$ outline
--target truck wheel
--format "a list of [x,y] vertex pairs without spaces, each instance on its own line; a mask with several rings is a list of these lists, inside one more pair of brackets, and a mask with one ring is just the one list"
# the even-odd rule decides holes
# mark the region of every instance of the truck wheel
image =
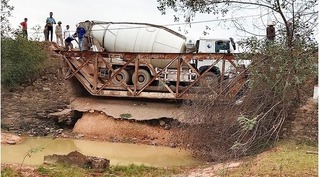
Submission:
[[[126,70],[122,69],[124,70],[121,70],[121,72],[117,74],[118,75],[114,77],[112,81],[114,85],[118,85],[117,86],[121,85],[121,82],[123,82],[127,84],[128,84],[130,80],[129,74]],[[116,69],[115,72],[116,72],[120,69]]]
[[208,73],[204,74],[200,80],[200,86],[204,88],[215,88],[217,87],[219,82],[218,79],[218,75],[217,75],[212,72],[206,72]]
[[[137,85],[139,86],[143,86],[148,83],[151,79],[151,77],[148,71],[144,69],[139,69],[138,74]],[[132,80],[132,81],[134,84],[136,80],[135,79],[135,73],[133,73]]]

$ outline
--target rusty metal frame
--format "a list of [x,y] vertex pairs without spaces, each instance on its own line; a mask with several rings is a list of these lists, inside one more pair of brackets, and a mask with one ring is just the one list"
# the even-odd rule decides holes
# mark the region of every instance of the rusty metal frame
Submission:
[[[69,79],[74,76],[77,78],[92,95],[103,96],[138,97],[159,98],[180,99],[184,99],[192,97],[188,92],[195,84],[197,82],[220,61],[222,61],[221,84],[218,93],[219,95],[228,94],[228,90],[238,81],[231,82],[227,87],[223,88],[222,85],[223,78],[225,71],[225,64],[226,60],[232,65],[236,67],[234,61],[234,57],[232,54],[228,54],[186,53],[139,53],[99,52],[83,51],[85,52],[71,51],[58,51],[63,55],[68,67],[71,69],[71,73],[64,79]],[[138,86],[137,82],[141,59],[168,59],[170,60],[157,74],[154,69],[149,67],[150,71],[155,72],[150,81],[143,86]],[[114,86],[111,82],[117,75],[130,65],[134,70],[133,74],[136,74],[135,81],[132,81],[134,86],[130,86],[123,82],[120,83],[120,86]],[[172,64],[178,60],[177,77],[175,87],[173,91],[167,84],[167,83],[161,80],[160,75]],[[197,78],[187,86],[181,88],[180,84],[181,64],[184,63],[197,75]],[[194,68],[193,68],[189,62],[191,59],[198,60],[216,60],[201,74]],[[111,77],[103,81],[99,80],[98,73],[98,61],[102,61],[111,72]],[[112,65],[104,58],[107,58],[111,60],[115,58],[119,58],[123,59],[123,64],[116,72],[112,67]],[[150,91],[149,87],[156,78],[163,85],[166,91],[157,92],[157,90]],[[90,74],[82,74],[80,73],[88,64],[93,64],[93,78],[85,78],[90,76]],[[81,64],[77,65],[71,61],[80,56],[83,58]]]
[[[97,94],[110,83],[110,80],[111,82],[113,78],[114,79],[117,75],[118,74],[133,61],[136,58],[132,58],[127,62],[126,62],[123,66],[119,68],[119,70],[115,72],[111,66],[107,65],[106,66],[111,70],[113,74],[109,80],[107,80],[107,82],[102,85],[100,89],[96,91],[96,95]],[[132,93],[134,92],[129,88],[127,84],[123,82],[121,82],[121,85],[125,88]],[[98,67],[96,67],[95,70],[98,70]]]

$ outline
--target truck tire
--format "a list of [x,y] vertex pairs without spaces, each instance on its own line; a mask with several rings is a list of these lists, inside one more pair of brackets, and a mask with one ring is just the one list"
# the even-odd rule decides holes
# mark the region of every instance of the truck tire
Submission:
[[[128,71],[127,72],[124,68],[119,74],[118,72],[118,75],[113,78],[112,82],[113,84],[118,86],[122,84],[120,83],[123,82],[127,84],[129,83],[130,79],[130,77]],[[115,72],[116,72],[120,69],[116,69]]]
[[[138,74],[137,86],[143,86],[147,84],[151,79],[150,73],[146,70],[144,69],[139,69]],[[133,73],[132,77],[132,81],[134,84],[136,80],[135,79],[135,73]]]

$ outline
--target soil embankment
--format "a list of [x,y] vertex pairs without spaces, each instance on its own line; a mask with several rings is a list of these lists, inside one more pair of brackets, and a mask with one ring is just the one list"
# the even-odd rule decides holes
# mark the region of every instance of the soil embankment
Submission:
[[49,63],[47,67],[39,73],[37,78],[35,80],[31,80],[11,91],[2,88],[1,93],[1,123],[2,131],[10,131],[19,134],[27,133],[34,136],[44,136],[50,133],[54,133],[56,129],[61,128],[56,124],[56,120],[48,114],[55,112],[59,112],[67,108],[70,104],[70,102],[73,98],[72,93],[71,95],[69,84],[65,82],[62,76],[60,63],[62,58],[58,55],[52,52],[51,57],[47,63]]
[[90,139],[100,139],[115,142],[139,143],[143,144],[156,145],[163,145],[167,146],[174,147],[179,143],[174,138],[177,131],[179,127],[171,127],[171,124],[167,124],[164,120],[160,120],[161,123],[163,121],[162,127],[158,120],[148,121],[141,121],[121,119],[116,119],[107,115],[103,113],[93,112],[95,113],[84,113],[81,119],[78,120],[74,127],[73,132],[79,135],[84,135]]

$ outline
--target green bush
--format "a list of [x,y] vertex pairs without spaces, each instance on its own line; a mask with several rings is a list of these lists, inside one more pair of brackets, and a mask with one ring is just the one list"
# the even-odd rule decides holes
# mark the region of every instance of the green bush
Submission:
[[17,172],[13,169],[9,167],[2,167],[1,172],[1,176],[4,177],[13,177],[18,176]]
[[86,170],[79,167],[67,165],[68,164],[56,164],[58,165],[45,166],[47,165],[42,165],[37,168],[36,171],[38,173],[42,176],[55,177],[67,177],[65,176],[72,177],[81,177],[88,176],[87,173],[90,173],[90,170],[86,171]]
[[43,43],[33,41],[29,41],[19,37],[17,39],[5,38],[1,38],[1,84],[5,87],[11,90],[15,87],[25,82],[30,79],[32,79],[39,70],[41,65],[46,58]]
[[168,169],[153,167],[151,167],[143,165],[139,165],[132,164],[130,165],[124,166],[118,165],[109,167],[111,168],[105,173],[105,176],[126,176],[130,177],[132,176],[136,177],[141,176],[168,176],[168,175],[176,173],[176,170],[174,169]]

